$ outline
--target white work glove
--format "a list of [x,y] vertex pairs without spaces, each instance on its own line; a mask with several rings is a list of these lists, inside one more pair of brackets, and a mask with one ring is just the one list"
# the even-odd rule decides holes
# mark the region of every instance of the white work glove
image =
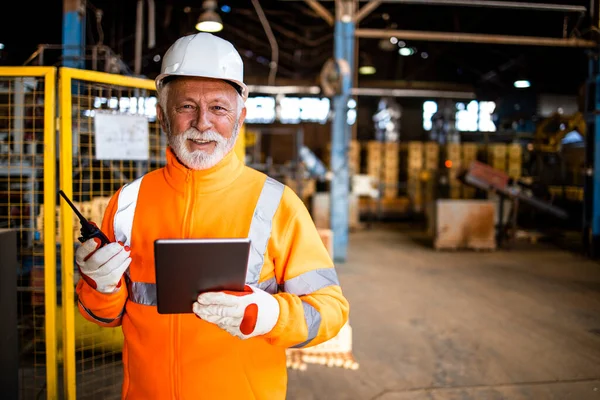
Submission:
[[204,321],[215,324],[232,335],[242,339],[246,339],[266,334],[270,332],[278,321],[280,310],[278,301],[270,294],[258,288],[246,286],[244,292],[234,292],[230,291],[218,292],[210,292],[201,294],[193,305],[193,312]]
[[99,292],[107,294],[115,292],[120,287],[121,279],[131,262],[129,247],[117,242],[110,243],[99,249],[101,242],[97,239],[89,239],[80,246],[75,253],[76,263],[83,279],[93,288]]

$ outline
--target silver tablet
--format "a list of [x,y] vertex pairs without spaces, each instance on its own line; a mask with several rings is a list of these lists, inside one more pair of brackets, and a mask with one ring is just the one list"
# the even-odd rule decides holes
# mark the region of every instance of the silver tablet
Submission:
[[192,306],[201,292],[228,290],[237,291],[243,291],[245,283],[250,247],[250,239],[158,239],[154,242],[157,301],[157,309],[160,314],[192,313]]

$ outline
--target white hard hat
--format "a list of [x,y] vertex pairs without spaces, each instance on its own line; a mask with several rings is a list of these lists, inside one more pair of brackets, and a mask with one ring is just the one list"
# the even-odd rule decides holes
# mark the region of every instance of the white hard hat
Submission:
[[238,52],[230,42],[209,33],[202,32],[179,38],[166,52],[162,61],[161,72],[155,80],[158,92],[162,89],[164,78],[171,76],[188,76],[221,79],[237,85],[238,91],[245,102],[249,94],[247,87],[243,82],[243,62]]

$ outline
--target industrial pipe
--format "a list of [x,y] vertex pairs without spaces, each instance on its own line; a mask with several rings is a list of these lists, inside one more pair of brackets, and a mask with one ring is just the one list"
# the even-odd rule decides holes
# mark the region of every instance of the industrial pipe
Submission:
[[305,1],[313,10],[314,11],[331,26],[335,25],[334,24],[334,19],[330,12],[317,1],[315,0],[305,0]]
[[382,2],[381,0],[370,0],[368,3],[361,8],[356,13],[354,17],[354,22],[355,24],[359,24],[362,20],[378,7]]
[[559,4],[551,4],[509,1],[477,0],[382,0],[382,2],[389,3],[428,5],[456,6],[475,7],[499,8],[512,9],[526,9],[540,11],[573,12],[586,13],[587,11],[586,6],[578,6]]
[[364,96],[387,97],[418,98],[439,98],[462,99],[475,99],[476,97],[474,92],[447,91],[439,90],[407,89],[367,88],[352,88],[350,93],[354,96]]
[[270,71],[268,81],[270,85],[274,85],[279,61],[279,50],[277,42],[264,12],[258,0],[251,0],[254,7],[268,39],[269,43],[271,47],[271,60],[269,64]]
[[381,38],[398,37],[404,40],[431,41],[447,42],[468,43],[498,44],[513,45],[545,46],[554,47],[569,47],[592,48],[597,46],[596,42],[589,40],[574,38],[557,38],[522,36],[515,36],[499,35],[445,32],[419,31],[397,30],[365,29],[358,29],[354,32],[357,38]]
[[156,46],[155,13],[155,0],[148,0],[148,48],[152,49]]
[[137,4],[136,21],[135,43],[134,66],[134,72],[137,76],[141,74],[142,52],[143,28],[143,10],[144,0],[138,0]]
[[248,91],[254,93],[267,94],[271,94],[275,95],[280,94],[310,94],[317,95],[321,93],[321,90],[319,86],[284,86],[262,85],[248,85]]

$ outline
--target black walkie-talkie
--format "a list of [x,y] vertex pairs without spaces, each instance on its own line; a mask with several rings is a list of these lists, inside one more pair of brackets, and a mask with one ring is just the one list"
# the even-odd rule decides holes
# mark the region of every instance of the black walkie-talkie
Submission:
[[98,238],[101,242],[100,247],[110,243],[109,239],[107,237],[95,224],[88,221],[76,208],[70,200],[61,189],[59,193],[62,197],[72,209],[79,219],[81,223],[81,227],[80,232],[82,236],[77,239],[82,243],[92,238]]

